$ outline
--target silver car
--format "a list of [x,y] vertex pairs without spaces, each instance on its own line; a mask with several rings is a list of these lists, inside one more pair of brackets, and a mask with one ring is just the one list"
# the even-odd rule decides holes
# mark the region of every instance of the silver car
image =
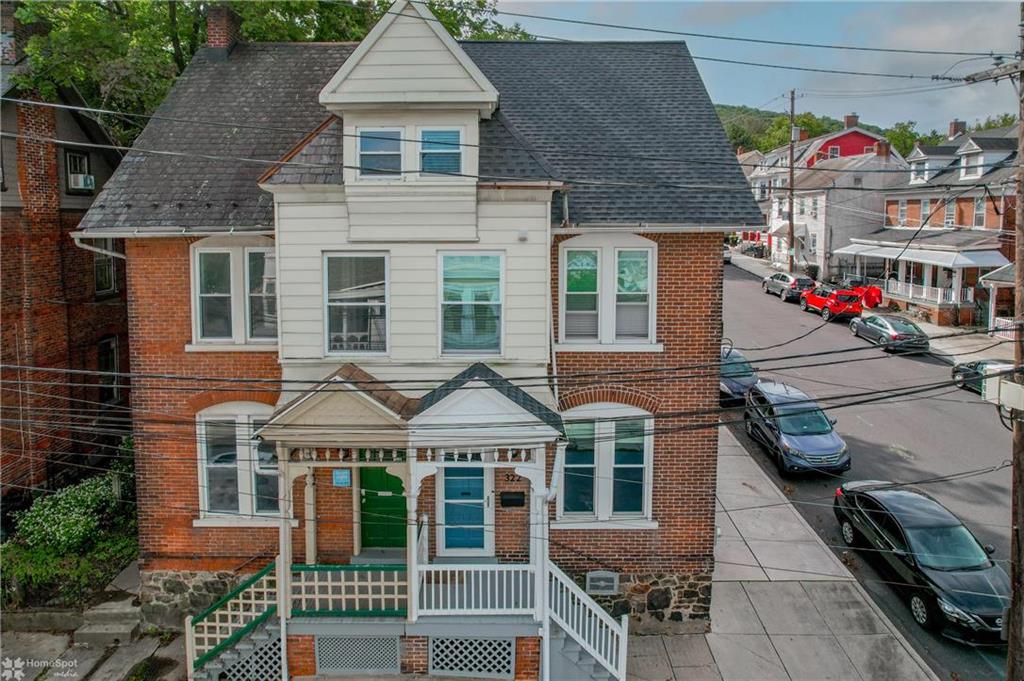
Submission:
[[784,301],[799,300],[802,292],[814,288],[815,284],[814,280],[805,276],[780,272],[766,277],[762,281],[762,289],[766,294],[777,295]]

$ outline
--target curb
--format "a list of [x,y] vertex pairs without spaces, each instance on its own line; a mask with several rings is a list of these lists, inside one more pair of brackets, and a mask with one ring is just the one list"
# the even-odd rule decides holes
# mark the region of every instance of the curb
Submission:
[[[787,499],[787,504],[801,523],[815,539],[829,554],[848,576],[847,580],[838,579],[835,581],[850,581],[871,610],[885,625],[887,629],[931,681],[941,681],[940,677],[935,673],[883,611],[874,601],[859,582],[856,577],[825,543],[814,529]],[[720,429],[720,433],[724,431],[730,439],[753,459],[749,452],[739,441],[729,429],[725,427]],[[774,486],[774,481],[758,466],[758,472]]]

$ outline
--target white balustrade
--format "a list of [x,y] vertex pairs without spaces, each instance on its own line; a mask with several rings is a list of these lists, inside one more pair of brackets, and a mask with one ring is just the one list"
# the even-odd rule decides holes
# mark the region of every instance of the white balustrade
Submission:
[[292,616],[344,616],[348,613],[371,614],[381,616],[405,616],[408,600],[408,581],[406,565],[293,565],[292,570]]
[[995,317],[993,321],[992,328],[996,330],[991,334],[999,338],[1012,341],[1016,340],[1016,328],[1023,322],[1016,322],[1013,318],[1005,317]]
[[442,615],[534,614],[536,606],[535,571],[531,564],[513,564],[497,565],[433,564],[418,566],[419,580],[419,592],[418,615]]
[[624,681],[626,677],[627,644],[628,638],[628,617],[624,615],[618,623],[570,578],[554,564],[549,564],[549,614],[552,620],[617,679]]
[[974,299],[974,288],[965,287],[958,290],[953,288],[928,286],[890,279],[886,282],[885,289],[888,294],[910,299],[946,304],[953,304],[972,303]]

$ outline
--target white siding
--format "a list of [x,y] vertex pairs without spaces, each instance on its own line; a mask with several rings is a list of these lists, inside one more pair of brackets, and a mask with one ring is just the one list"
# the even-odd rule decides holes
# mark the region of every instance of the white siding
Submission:
[[[394,202],[404,205],[401,212],[388,212],[379,206],[366,212],[363,201],[348,202],[339,194],[339,201],[310,203],[279,202],[277,228],[281,354],[283,362],[322,359],[325,373],[343,361],[356,361],[373,373],[378,365],[414,365],[439,362],[438,252],[461,250],[503,251],[505,257],[504,344],[502,357],[482,358],[489,362],[544,365],[548,352],[549,204],[545,201],[511,201],[441,200],[432,196],[424,203],[411,200]],[[323,253],[357,251],[387,252],[389,256],[389,302],[390,345],[387,357],[351,355],[325,358],[324,340]],[[452,228],[445,215],[456,215],[469,224],[475,236],[472,241],[444,241],[442,235]],[[396,224],[367,226],[366,215],[387,215]],[[423,213],[431,224],[416,221],[417,212],[425,205],[437,210]],[[433,238],[428,243],[408,240],[426,232]],[[408,216],[397,221],[396,215]]]

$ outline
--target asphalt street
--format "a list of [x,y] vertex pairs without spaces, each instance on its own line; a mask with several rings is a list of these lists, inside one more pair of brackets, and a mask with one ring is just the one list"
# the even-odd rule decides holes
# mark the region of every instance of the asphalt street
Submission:
[[[999,465],[1010,458],[1010,432],[1001,425],[995,407],[973,393],[949,387],[919,396],[897,398],[870,404],[833,409],[823,404],[830,416],[838,419],[837,431],[848,442],[853,462],[852,469],[840,477],[822,475],[782,479],[762,449],[743,432],[742,424],[732,426],[732,431],[823,539],[840,555],[879,605],[900,628],[941,679],[953,681],[1004,681],[1005,651],[1002,647],[972,647],[923,630],[914,623],[902,599],[883,581],[887,577],[872,564],[877,558],[855,554],[844,547],[831,507],[834,490],[843,481],[864,479],[911,482]],[[822,366],[775,371],[759,370],[759,376],[790,383],[815,398],[913,387],[950,380],[950,366],[929,356],[890,356],[851,335],[846,321],[823,325],[820,316],[800,311],[799,306],[762,294],[759,278],[731,265],[725,265],[724,334],[739,348],[763,347],[783,342],[821,326],[807,337],[779,348],[745,352],[756,368],[821,362]],[[982,542],[996,546],[994,557],[1006,567],[1010,538],[1010,470],[1006,468],[962,479],[919,485],[960,517]],[[769,363],[764,360],[783,356],[862,346],[864,351],[818,358]],[[742,419],[738,412],[728,418]]]

